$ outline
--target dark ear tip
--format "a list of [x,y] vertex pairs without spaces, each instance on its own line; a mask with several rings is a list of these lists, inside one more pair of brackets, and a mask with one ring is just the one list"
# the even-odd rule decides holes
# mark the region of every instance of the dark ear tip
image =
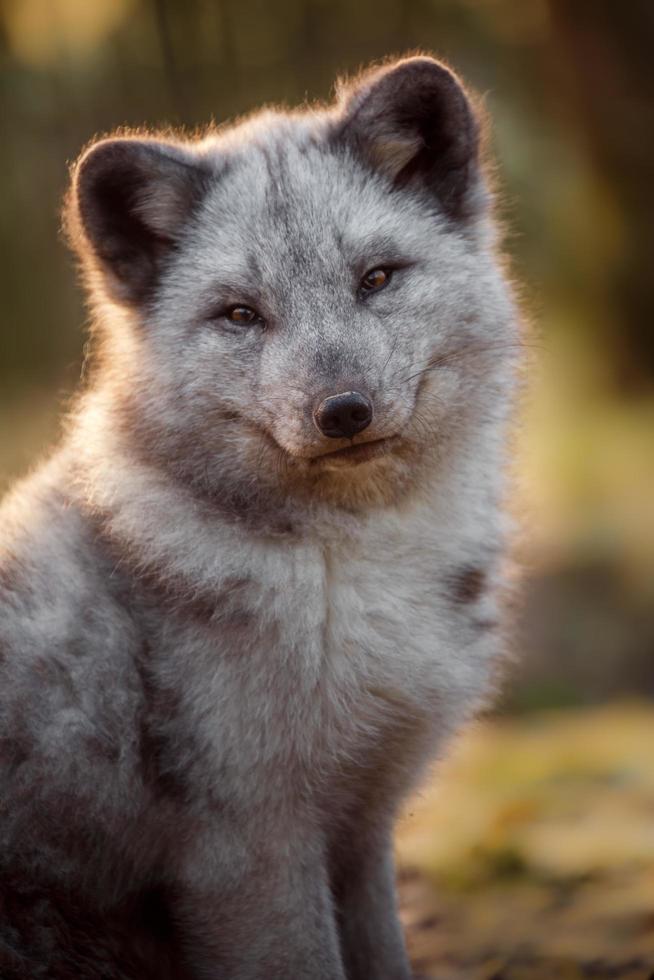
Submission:
[[154,171],[161,153],[161,143],[148,137],[111,136],[96,141],[84,150],[72,168],[71,195],[77,206],[82,225],[86,227],[101,198],[107,195],[113,196],[116,206],[121,198],[125,204],[130,201]]
[[379,84],[402,88],[409,85],[426,86],[448,86],[463,91],[464,87],[462,82],[452,70],[443,63],[429,56],[419,55],[400,59],[372,69],[346,87],[346,92],[355,90],[362,84],[369,88]]
[[119,172],[128,155],[125,144],[131,141],[123,139],[107,138],[94,143],[83,152],[74,165],[72,170],[71,191],[72,199],[76,202],[77,208],[82,219],[88,204],[95,194],[98,188],[107,178],[110,174]]
[[428,75],[437,76],[442,79],[445,75],[455,80],[455,73],[451,70],[443,63],[434,58],[424,55],[418,55],[399,59],[399,60],[386,66],[386,71],[428,76]]
[[355,113],[366,104],[371,104],[368,99],[374,95],[377,111],[413,114],[429,113],[429,105],[447,105],[449,112],[456,116],[465,128],[474,127],[475,109],[463,83],[455,73],[443,63],[427,55],[418,55],[401,59],[372,69],[343,87],[340,93],[340,103],[346,117]]
[[379,81],[400,96],[406,96],[422,94],[427,97],[431,95],[448,96],[467,106],[469,102],[463,83],[454,72],[441,62],[426,56],[417,56],[401,60],[382,71]]
[[123,153],[127,146],[133,146],[135,141],[129,138],[108,136],[95,141],[88,146],[82,153],[78,161],[78,166],[82,166],[91,160],[101,158],[108,154],[110,156]]
[[105,174],[112,170],[118,169],[127,162],[131,162],[139,155],[143,145],[142,141],[125,137],[108,137],[95,142],[83,151],[73,168],[73,183],[79,186],[88,180]]

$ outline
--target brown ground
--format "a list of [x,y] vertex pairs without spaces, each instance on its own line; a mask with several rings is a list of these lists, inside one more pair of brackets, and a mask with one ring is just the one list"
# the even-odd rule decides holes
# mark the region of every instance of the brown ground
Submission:
[[641,706],[623,706],[483,724],[463,740],[440,776],[413,804],[398,833],[401,908],[416,974],[436,980],[572,980],[583,977],[654,980],[654,709]]

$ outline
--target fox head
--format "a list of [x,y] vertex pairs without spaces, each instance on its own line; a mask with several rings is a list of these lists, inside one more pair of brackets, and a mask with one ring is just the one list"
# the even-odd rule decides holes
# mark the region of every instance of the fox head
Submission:
[[460,82],[450,70],[428,57],[413,57],[371,71],[341,89],[334,105],[296,113],[266,112],[195,142],[141,135],[104,139],[89,147],[74,167],[66,220],[97,310],[101,355],[96,383],[111,392],[116,416],[137,451],[209,496],[247,506],[248,500],[297,495],[351,508],[394,500],[420,482],[482,418],[501,413],[502,391],[508,384],[507,355],[515,329],[510,300],[494,257],[488,195],[480,160],[479,120]]

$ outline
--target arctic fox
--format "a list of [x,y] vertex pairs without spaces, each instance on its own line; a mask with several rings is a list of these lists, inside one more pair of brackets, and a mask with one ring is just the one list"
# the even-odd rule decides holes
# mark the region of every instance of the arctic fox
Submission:
[[334,104],[291,113],[268,111],[196,141],[144,134],[106,138],[87,148],[73,169],[65,220],[92,298],[95,365],[56,453],[4,501],[0,523],[0,976],[5,980],[203,980],[407,980],[411,975],[395,906],[392,830],[399,806],[432,759],[487,698],[503,648],[504,466],[520,346],[518,318],[500,264],[480,150],[480,120],[455,73],[429,57],[414,57],[372,69],[340,90]]

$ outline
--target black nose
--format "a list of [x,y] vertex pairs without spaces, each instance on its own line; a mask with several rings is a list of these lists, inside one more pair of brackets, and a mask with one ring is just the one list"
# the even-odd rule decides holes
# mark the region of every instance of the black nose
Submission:
[[331,438],[350,438],[362,431],[369,426],[373,416],[373,407],[369,399],[359,392],[349,391],[326,397],[317,407],[314,412],[314,419],[317,426],[324,435]]

